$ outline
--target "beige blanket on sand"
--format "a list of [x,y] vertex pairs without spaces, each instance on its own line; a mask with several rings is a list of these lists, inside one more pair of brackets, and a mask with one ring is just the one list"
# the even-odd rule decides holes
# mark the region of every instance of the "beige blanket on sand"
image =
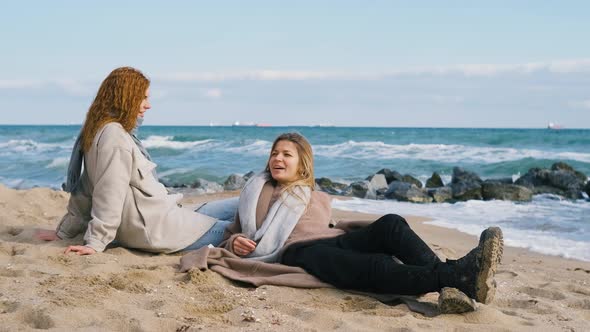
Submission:
[[[334,287],[331,285],[323,282],[308,273],[302,268],[273,263],[266,263],[242,258],[223,248],[216,248],[204,247],[197,250],[189,252],[180,258],[180,272],[187,272],[193,268],[197,268],[205,272],[208,268],[232,280],[248,283],[258,287],[263,285],[288,286],[298,288],[317,288]],[[360,228],[372,223],[372,221],[343,221],[331,224],[331,227],[339,228],[347,232]]]
[[223,248],[217,248],[203,247],[197,250],[192,251],[184,255],[180,260],[179,272],[187,272],[193,268],[197,268],[203,271],[210,269],[232,280],[244,282],[258,287],[264,285],[286,286],[298,288],[319,288],[334,287],[326,283],[307,273],[304,269],[275,263],[267,263],[248,259],[244,259]]
[[[301,268],[275,263],[267,263],[259,261],[244,259],[223,248],[203,247],[197,250],[191,251],[181,257],[180,262],[179,272],[187,272],[194,268],[204,271],[208,269],[216,272],[229,279],[250,284],[258,287],[264,285],[284,286],[298,288],[334,288],[334,286],[321,281]],[[431,304],[417,301],[415,296],[408,296],[392,294],[380,294],[355,291],[348,291],[354,293],[372,297],[386,304],[394,305],[405,303],[413,311],[418,312],[430,317],[438,315],[438,308],[433,308]],[[341,228],[347,231],[361,227],[371,222],[339,222],[336,227]]]

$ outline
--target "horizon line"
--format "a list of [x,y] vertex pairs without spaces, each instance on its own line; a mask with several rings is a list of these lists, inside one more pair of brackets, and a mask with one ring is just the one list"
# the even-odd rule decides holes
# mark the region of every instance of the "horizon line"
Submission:
[[[590,127],[564,127],[557,129],[551,129],[546,126],[540,127],[535,126],[533,127],[481,127],[477,126],[471,127],[464,127],[460,126],[454,127],[418,126],[373,126],[369,125],[365,126],[335,125],[329,124],[316,124],[310,125],[298,124],[266,125],[262,126],[254,125],[233,125],[229,124],[225,125],[195,124],[191,125],[183,124],[145,124],[140,127],[215,127],[238,128],[259,128],[263,129],[295,127],[322,128],[386,128],[409,129],[533,129],[542,129],[555,131],[566,130],[590,130]],[[69,124],[60,123],[56,124],[28,124],[24,123],[14,124],[8,124],[0,123],[0,126],[65,126],[82,126],[82,123],[76,124],[71,123]]]

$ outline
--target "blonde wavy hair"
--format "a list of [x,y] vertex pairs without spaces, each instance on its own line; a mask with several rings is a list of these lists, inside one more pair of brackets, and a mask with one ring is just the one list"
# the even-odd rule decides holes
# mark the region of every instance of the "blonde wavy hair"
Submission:
[[299,158],[299,163],[297,173],[299,174],[300,178],[284,186],[283,191],[287,191],[291,194],[295,194],[292,189],[296,186],[309,186],[313,191],[315,187],[314,169],[313,152],[312,147],[305,137],[297,133],[285,133],[278,136],[273,143],[267,163],[265,171],[270,174],[270,168],[269,163],[272,156],[272,152],[280,141],[288,141],[295,144]]
[[85,122],[82,129],[82,145],[84,152],[88,152],[91,146],[96,133],[106,124],[112,122],[119,122],[128,133],[136,126],[141,104],[145,97],[146,90],[149,88],[150,80],[140,71],[131,67],[121,67],[114,70],[105,78],[100,87],[94,100],[87,113]]

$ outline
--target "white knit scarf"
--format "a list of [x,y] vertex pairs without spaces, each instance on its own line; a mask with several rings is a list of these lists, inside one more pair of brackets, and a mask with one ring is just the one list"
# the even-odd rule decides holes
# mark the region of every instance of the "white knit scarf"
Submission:
[[293,189],[294,195],[286,191],[282,192],[281,196],[270,208],[259,230],[256,226],[256,210],[259,197],[265,183],[271,180],[271,175],[267,172],[261,172],[250,179],[243,188],[239,198],[239,203],[238,210],[242,231],[249,238],[257,242],[256,249],[246,257],[252,259],[267,262],[277,262],[279,259],[279,253],[287,239],[303,214],[311,197],[311,191],[310,187],[304,186],[295,186]]

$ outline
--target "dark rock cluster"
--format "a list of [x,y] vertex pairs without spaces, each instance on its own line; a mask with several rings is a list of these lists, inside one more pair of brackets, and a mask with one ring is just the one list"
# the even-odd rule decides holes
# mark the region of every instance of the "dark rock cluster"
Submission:
[[363,181],[354,182],[347,186],[339,183],[334,182],[327,178],[316,179],[318,189],[331,194],[371,199],[392,199],[403,201],[420,203],[441,202],[452,202],[472,200],[495,200],[530,201],[535,194],[553,194],[572,199],[581,199],[590,196],[590,183],[586,175],[574,169],[566,163],[557,162],[549,169],[533,168],[514,182],[509,178],[489,179],[483,180],[475,173],[459,167],[454,167],[451,182],[445,185],[437,172],[433,173],[431,177],[427,180],[424,188],[419,180],[407,174],[403,175],[393,170],[387,169],[380,170]]
[[[369,199],[391,199],[416,203],[445,202],[452,202],[472,200],[495,200],[530,201],[535,194],[554,194],[570,199],[580,199],[590,196],[590,182],[585,174],[574,169],[566,163],[559,162],[552,165],[550,169],[542,168],[532,168],[525,174],[513,182],[511,178],[488,179],[482,180],[476,173],[454,166],[451,182],[445,185],[439,173],[435,172],[427,179],[424,188],[421,181],[408,174],[403,175],[397,171],[384,168],[362,180],[347,184],[339,183],[325,177],[316,179],[316,189],[334,195],[348,196]],[[171,185],[176,192],[185,192],[177,187],[184,187],[195,195],[225,191],[239,190],[254,173],[252,171],[242,176],[233,173],[224,181],[223,185],[202,179],[198,179],[189,186],[183,185],[179,186]]]

